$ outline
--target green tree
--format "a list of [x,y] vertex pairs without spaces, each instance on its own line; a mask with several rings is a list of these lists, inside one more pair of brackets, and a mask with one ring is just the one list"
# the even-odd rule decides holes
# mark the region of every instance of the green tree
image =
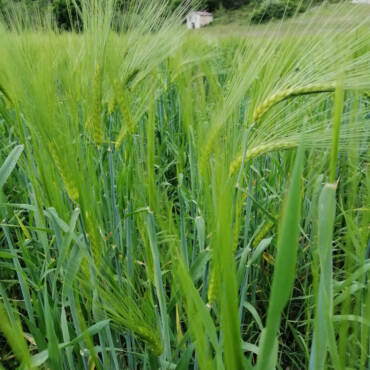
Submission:
[[[66,0],[53,0],[53,12],[59,27],[64,30],[70,30],[72,27],[78,30],[81,26],[81,21],[79,17],[75,7]],[[81,1],[77,0],[76,2],[78,6]]]

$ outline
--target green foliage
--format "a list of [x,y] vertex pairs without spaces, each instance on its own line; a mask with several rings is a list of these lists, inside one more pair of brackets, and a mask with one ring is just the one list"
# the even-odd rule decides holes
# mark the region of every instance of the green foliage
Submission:
[[292,16],[296,13],[305,11],[305,5],[300,1],[286,1],[266,1],[260,6],[255,10],[251,17],[251,23],[263,23],[269,21],[273,19],[277,19],[288,18]]
[[79,29],[81,26],[81,19],[77,11],[76,6],[80,7],[80,2],[81,1],[77,0],[75,6],[71,1],[61,0],[55,0],[52,4],[52,10],[59,28],[62,30],[69,30],[73,27],[75,29]]
[[[273,19],[287,18],[298,12],[304,12],[309,6],[321,3],[324,0],[268,0],[261,2],[253,0],[191,0],[186,2],[197,9],[202,9],[216,12],[217,18],[224,18],[229,16],[236,17],[232,10],[240,9],[248,13],[247,17],[254,23],[263,23]],[[51,9],[53,15],[59,28],[62,30],[81,29],[82,23],[78,9],[82,7],[80,0],[17,0],[14,2],[7,0],[0,0],[0,11],[8,9],[14,6],[14,4],[25,4],[28,8]],[[117,0],[115,5],[117,10],[123,11],[133,1],[129,0]],[[167,5],[169,11],[173,11],[185,2],[181,0],[170,0]],[[335,0],[330,1],[335,3]]]
[[1,190],[4,184],[14,169],[19,158],[23,151],[23,145],[19,145],[13,149],[5,161],[0,168],[0,190]]

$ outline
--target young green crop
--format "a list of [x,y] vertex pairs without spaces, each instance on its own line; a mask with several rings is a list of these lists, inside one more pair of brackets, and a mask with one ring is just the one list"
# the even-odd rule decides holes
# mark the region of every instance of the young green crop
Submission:
[[250,37],[221,37],[216,26],[200,32],[187,31],[182,22],[188,9],[186,3],[170,16],[164,1],[133,1],[120,14],[113,0],[84,0],[69,3],[79,11],[83,25],[79,31],[61,32],[47,14],[32,14],[16,7],[0,23],[0,311],[6,316],[0,328],[0,361],[5,368],[106,369],[145,369],[334,368],[364,368],[368,356],[368,213],[369,187],[368,158],[370,105],[364,93],[370,89],[369,61],[370,49],[368,8],[345,4],[320,7],[287,21],[244,29]]

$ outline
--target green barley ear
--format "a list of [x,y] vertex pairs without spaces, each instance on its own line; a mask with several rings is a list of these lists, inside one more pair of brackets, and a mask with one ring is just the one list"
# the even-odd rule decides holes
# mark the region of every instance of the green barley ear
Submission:
[[218,137],[220,129],[220,125],[218,125],[214,130],[214,131],[210,133],[208,137],[203,150],[200,157],[199,162],[199,171],[201,176],[204,176],[207,168],[208,162],[211,157],[213,151],[217,144]]
[[216,270],[213,264],[212,266],[208,290],[208,303],[211,305],[216,301],[220,286],[218,278],[216,274]]
[[101,308],[111,320],[112,326],[120,331],[125,330],[131,333],[146,344],[153,355],[160,356],[163,352],[162,339],[158,325],[156,308],[152,300],[151,293],[145,290],[137,290],[133,284],[133,280],[126,275],[126,271],[122,271],[124,278],[120,284],[116,278],[116,273],[110,266],[102,264],[102,268],[95,270],[98,277],[99,275],[98,284],[99,301]]
[[130,87],[132,83],[133,82],[140,71],[140,69],[139,68],[135,68],[132,72],[128,74],[129,75],[125,78],[124,85],[125,87],[130,88]]
[[157,336],[152,330],[147,328],[148,327],[140,326],[136,326],[133,330],[140,338],[146,342],[153,353],[154,355],[159,356],[161,355],[163,351],[163,347],[160,341],[158,339],[159,335],[157,332]]
[[120,131],[115,145],[117,150],[119,148],[127,134],[132,134],[134,131],[134,124],[130,108],[130,96],[128,91],[126,85],[122,86],[115,80],[114,86],[116,103],[125,122]]
[[272,220],[268,220],[266,223],[258,233],[255,238],[252,244],[253,248],[256,248],[265,237],[273,226],[274,226],[274,222]]
[[108,102],[108,111],[109,115],[113,115],[114,112],[116,108],[116,100],[114,95]]
[[256,124],[260,122],[264,115],[275,105],[291,97],[318,93],[331,92],[335,91],[335,84],[315,84],[304,87],[300,87],[283,90],[274,94],[269,97],[261,104],[256,108],[253,115],[253,119]]
[[78,187],[70,171],[67,167],[59,153],[54,142],[49,145],[49,148],[52,158],[61,178],[68,195],[70,199],[74,202],[78,202],[79,198],[79,194]]
[[97,145],[101,145],[104,141],[104,131],[102,121],[102,68],[97,64],[95,71],[93,89],[93,101],[92,114],[88,119],[86,123],[86,127],[92,136],[93,140]]
[[[248,149],[245,158],[246,162],[263,154],[269,153],[275,151],[285,150],[297,147],[298,142],[294,140],[290,140],[288,141],[281,141],[274,143],[262,144],[250,149]],[[240,167],[242,163],[243,157],[244,156],[240,155],[231,163],[229,170],[230,175],[234,174]]]
[[93,259],[97,267],[99,267],[101,263],[102,257],[103,245],[103,241],[101,236],[97,227],[98,224],[95,219],[91,216],[89,212],[88,213],[86,210],[84,220],[85,222],[85,226],[87,235],[90,242],[91,254],[92,252]]

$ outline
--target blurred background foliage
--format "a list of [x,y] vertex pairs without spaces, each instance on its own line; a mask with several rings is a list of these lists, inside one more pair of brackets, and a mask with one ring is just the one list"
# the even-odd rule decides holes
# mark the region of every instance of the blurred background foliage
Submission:
[[[262,23],[274,19],[279,19],[291,16],[298,12],[304,11],[311,5],[322,3],[325,0],[221,0],[190,0],[195,8],[215,12],[216,18],[223,22],[227,21],[229,22],[236,18],[244,17],[249,23]],[[30,8],[34,7],[39,10],[51,10],[58,25],[59,29],[70,30],[72,25],[76,28],[81,22],[74,6],[72,0],[0,0],[0,12],[6,12],[15,5]],[[168,0],[168,5],[170,13],[184,2],[183,0]],[[131,0],[117,0],[117,7],[123,10]],[[80,5],[80,0],[75,0],[76,5]],[[337,2],[337,0],[332,0],[328,2]]]

